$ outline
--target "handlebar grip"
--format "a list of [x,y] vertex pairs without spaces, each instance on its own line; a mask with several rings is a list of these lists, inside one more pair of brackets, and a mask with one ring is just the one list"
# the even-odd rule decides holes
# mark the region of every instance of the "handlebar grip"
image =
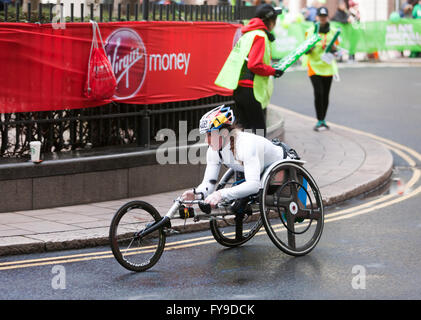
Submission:
[[200,201],[198,204],[201,211],[205,213],[206,214],[210,214],[212,209],[210,204],[203,202],[205,201]]

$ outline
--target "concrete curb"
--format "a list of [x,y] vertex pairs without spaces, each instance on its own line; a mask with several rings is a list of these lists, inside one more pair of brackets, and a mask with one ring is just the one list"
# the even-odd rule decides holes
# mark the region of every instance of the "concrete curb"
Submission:
[[[366,154],[366,160],[358,170],[346,179],[339,181],[333,185],[327,186],[324,188],[330,195],[324,198],[324,205],[329,206],[351,199],[374,190],[385,184],[391,177],[393,169],[393,157],[388,149],[379,143],[371,139],[361,136],[355,138],[355,133],[351,133],[336,127],[336,130],[340,130],[341,133],[349,139],[358,140],[358,143],[366,150],[370,150],[370,154]],[[341,190],[341,193],[329,192],[330,189]],[[379,165],[379,159],[382,159],[381,163]]]

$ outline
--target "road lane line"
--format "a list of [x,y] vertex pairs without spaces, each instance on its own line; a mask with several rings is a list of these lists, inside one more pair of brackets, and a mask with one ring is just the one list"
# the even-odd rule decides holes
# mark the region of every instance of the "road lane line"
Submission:
[[419,187],[410,192],[409,194],[401,196],[392,200],[378,205],[374,207],[352,213],[334,218],[326,219],[325,222],[331,222],[350,218],[376,210],[393,205],[394,204],[401,202],[410,198],[420,193],[421,193],[421,186],[419,186]]
[[[66,259],[70,259],[88,256],[95,256],[112,254],[112,253],[111,249],[107,251],[94,252],[88,253],[78,254],[63,256],[50,257],[25,260],[21,260],[5,262],[0,263],[0,267],[5,266],[7,266],[17,264],[27,263],[44,262],[49,261]],[[171,242],[166,243],[166,246],[171,246],[183,243],[206,239],[213,239],[213,236],[206,236],[202,237]],[[147,250],[148,247],[143,248]],[[137,250],[135,249],[129,249],[132,250]],[[0,270],[2,270],[1,267]]]
[[385,147],[393,151],[394,152],[407,162],[410,167],[414,167],[416,166],[416,162],[409,156],[399,149],[383,142],[378,142],[381,144]]

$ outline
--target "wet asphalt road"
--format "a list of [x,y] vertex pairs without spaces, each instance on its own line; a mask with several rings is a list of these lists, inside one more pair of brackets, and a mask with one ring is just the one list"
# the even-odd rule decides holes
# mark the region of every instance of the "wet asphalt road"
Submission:
[[[147,272],[136,274],[123,269],[112,257],[69,263],[60,263],[65,273],[65,289],[54,289],[54,264],[0,271],[0,299],[224,299],[421,299],[421,196],[418,194],[403,201],[359,215],[326,222],[323,235],[318,245],[309,255],[298,258],[291,257],[278,250],[265,234],[258,235],[242,247],[231,249],[224,248],[215,242],[203,244],[198,240],[195,246],[165,252],[159,262]],[[419,124],[421,119],[420,108],[421,68],[373,68],[341,70],[341,82],[332,84],[331,104],[327,120],[354,128],[370,132],[408,146],[421,153]],[[308,115],[314,115],[310,82],[303,71],[286,74],[276,82],[276,91],[271,102]],[[12,261],[61,256],[110,250],[105,248],[66,251],[0,258],[0,263]],[[407,181],[411,175],[406,163],[395,155],[396,175]],[[355,199],[346,203],[327,209],[327,214],[367,202],[372,199]],[[167,242],[188,238],[212,237],[209,231],[168,237]],[[356,277],[364,272],[364,288],[355,289]]]

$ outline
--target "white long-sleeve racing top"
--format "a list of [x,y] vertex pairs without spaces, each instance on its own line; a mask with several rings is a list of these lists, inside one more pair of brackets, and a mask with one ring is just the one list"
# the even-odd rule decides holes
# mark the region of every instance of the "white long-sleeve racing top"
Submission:
[[236,129],[233,130],[235,147],[234,148],[235,158],[229,142],[218,152],[209,147],[207,151],[207,165],[202,183],[196,188],[196,192],[202,192],[205,198],[215,190],[216,185],[220,170],[222,164],[237,171],[244,172],[245,178],[244,182],[233,187],[220,190],[221,195],[224,199],[231,200],[242,198],[257,193],[261,187],[260,178],[261,173],[270,165],[275,162],[284,158],[284,152],[282,148],[273,144],[272,142],[265,138],[254,134],[245,132]]

